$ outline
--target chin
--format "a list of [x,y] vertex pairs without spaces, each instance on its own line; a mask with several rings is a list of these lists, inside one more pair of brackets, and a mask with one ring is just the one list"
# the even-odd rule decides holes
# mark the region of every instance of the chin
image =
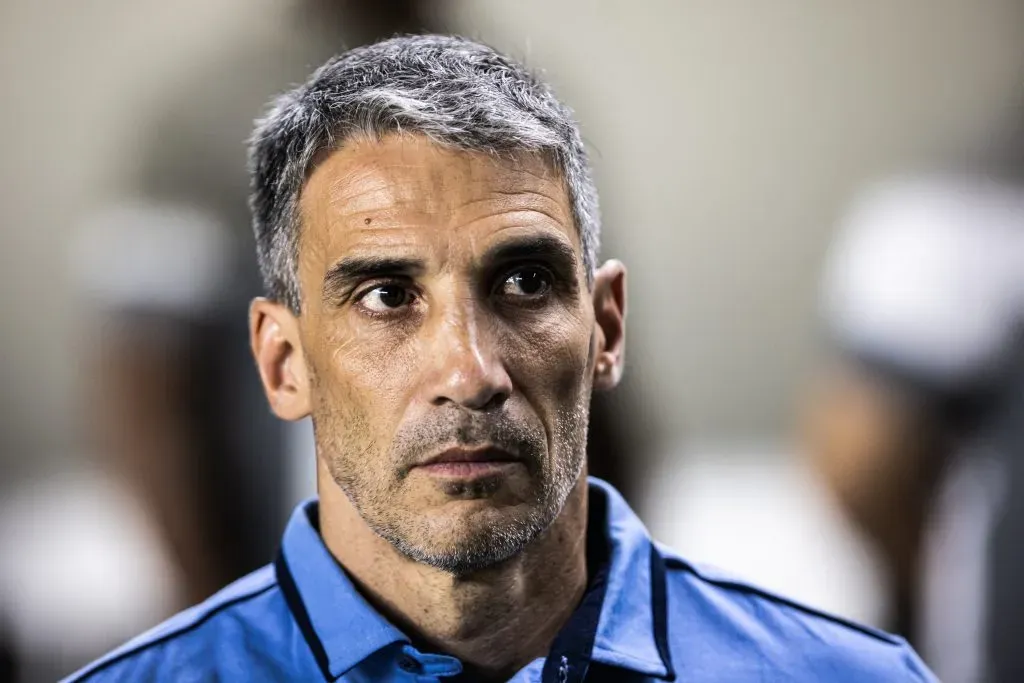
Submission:
[[498,508],[485,499],[452,501],[442,510],[423,516],[421,526],[410,533],[389,539],[399,551],[414,560],[456,575],[463,575],[498,565],[518,554],[547,527],[537,510],[520,506]]
[[530,505],[520,502],[509,504],[502,504],[492,498],[477,498],[450,501],[437,510],[424,514],[425,539],[430,545],[453,547],[486,543],[489,537],[497,535],[505,535],[518,528],[531,525],[538,512]]

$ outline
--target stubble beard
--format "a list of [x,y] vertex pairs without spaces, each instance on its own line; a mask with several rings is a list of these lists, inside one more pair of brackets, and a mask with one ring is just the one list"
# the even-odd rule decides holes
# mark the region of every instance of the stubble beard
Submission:
[[[330,474],[369,528],[407,558],[459,577],[502,564],[523,552],[526,547],[552,525],[562,510],[582,474],[585,457],[590,395],[587,390],[576,405],[559,412],[553,429],[551,449],[547,448],[543,432],[511,419],[490,420],[473,424],[449,419],[400,434],[384,457],[373,439],[353,439],[366,421],[341,416],[325,406],[314,412],[313,421],[318,457],[323,459]],[[430,522],[414,510],[397,507],[394,502],[401,499],[402,484],[409,471],[403,464],[414,462],[417,455],[454,442],[466,444],[485,439],[497,445],[514,447],[524,459],[533,485],[533,498],[513,507],[488,507],[476,513]],[[452,492],[485,499],[487,490]]]

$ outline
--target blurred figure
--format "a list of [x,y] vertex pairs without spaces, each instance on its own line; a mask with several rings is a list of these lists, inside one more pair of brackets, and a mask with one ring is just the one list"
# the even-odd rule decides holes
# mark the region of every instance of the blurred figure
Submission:
[[245,145],[253,117],[270,95],[304,76],[309,67],[341,49],[397,33],[423,30],[418,3],[412,0],[362,1],[301,0],[288,10],[278,34],[228,52],[181,87],[170,89],[162,118],[153,122],[151,135],[124,184],[123,195],[84,224],[75,258],[82,288],[102,318],[91,406],[113,468],[143,503],[181,572],[184,605],[196,602],[270,559],[295,497],[313,494],[311,472],[306,486],[290,462],[307,462],[308,458],[290,458],[289,435],[269,414],[248,354],[245,309],[260,289],[246,200]]
[[[991,534],[1007,500],[1008,474],[1024,455],[1020,439],[1007,440],[1005,413],[1022,391],[1020,327],[1024,305],[1024,190],[992,179],[946,176],[895,181],[870,192],[852,213],[830,257],[825,276],[825,315],[835,352],[831,363],[816,380],[804,414],[805,447],[845,512],[880,549],[894,597],[890,626],[909,637],[944,682],[1021,680],[995,675],[1001,659],[1017,653],[990,651],[986,629],[994,612],[985,607],[996,585],[991,582]],[[1004,603],[1000,608],[1020,613],[1024,605]]]

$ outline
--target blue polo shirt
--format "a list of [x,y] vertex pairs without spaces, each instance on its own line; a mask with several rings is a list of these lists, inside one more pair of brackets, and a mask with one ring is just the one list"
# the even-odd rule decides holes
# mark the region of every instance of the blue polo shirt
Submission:
[[[766,681],[850,683],[936,681],[902,639],[841,620],[690,563],[652,541],[644,527],[617,492],[604,482],[591,478],[588,546],[589,586],[578,608],[555,640],[548,655],[524,666],[511,680],[562,683],[582,681]],[[202,604],[182,613],[65,680],[76,682],[106,682],[319,681],[442,681],[463,671],[458,658],[422,651],[363,598],[323,543],[318,531],[316,500],[297,507],[284,535],[281,552],[274,563],[236,582]]]

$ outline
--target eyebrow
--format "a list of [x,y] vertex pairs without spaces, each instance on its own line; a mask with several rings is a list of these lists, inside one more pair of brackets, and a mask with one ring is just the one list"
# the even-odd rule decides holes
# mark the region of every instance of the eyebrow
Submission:
[[490,268],[517,261],[540,260],[548,261],[551,265],[568,273],[575,271],[577,264],[577,257],[574,249],[564,241],[555,237],[547,235],[536,235],[511,239],[494,246],[485,253],[483,257],[484,269]]
[[424,262],[417,259],[365,256],[367,257],[346,257],[331,266],[323,277],[322,295],[325,300],[333,300],[344,297],[350,289],[365,280],[388,277],[415,277],[425,270]]

